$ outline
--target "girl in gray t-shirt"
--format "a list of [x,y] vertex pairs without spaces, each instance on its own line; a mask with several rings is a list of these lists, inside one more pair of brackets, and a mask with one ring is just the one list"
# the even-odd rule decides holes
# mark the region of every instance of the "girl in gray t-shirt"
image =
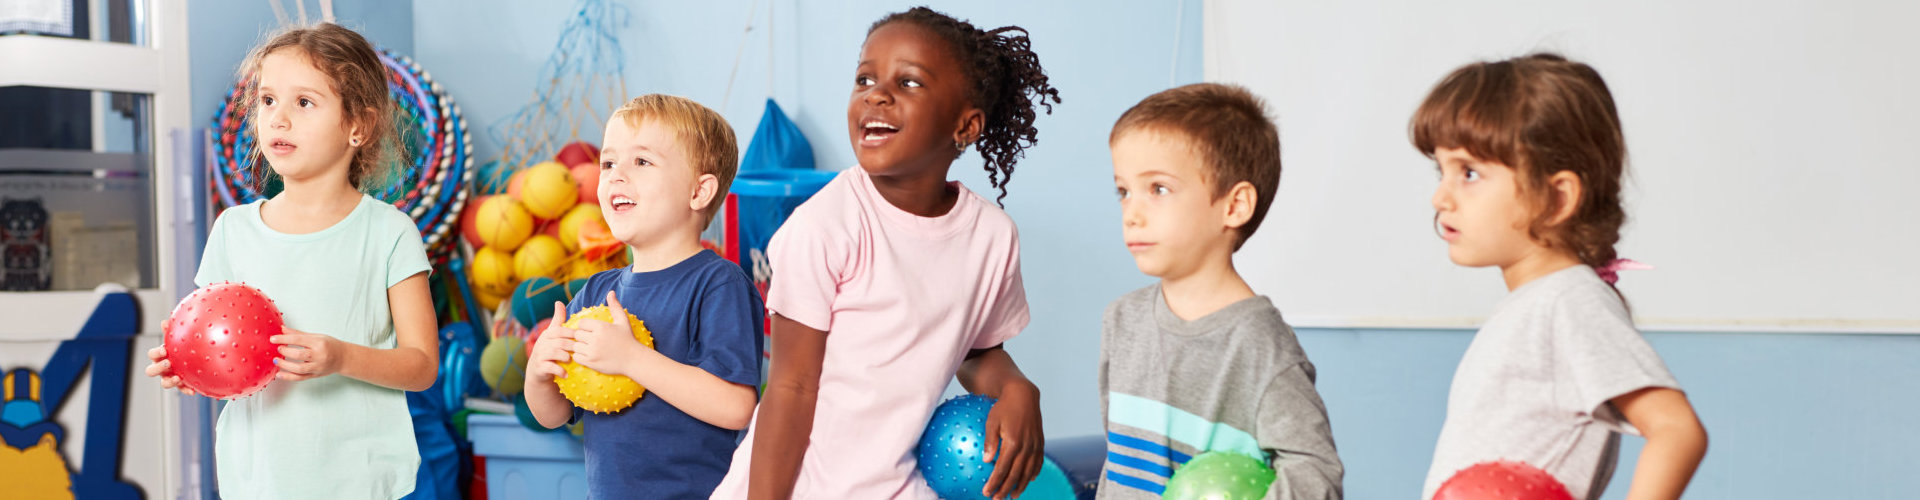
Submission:
[[1622,432],[1646,437],[1628,497],[1678,499],[1705,453],[1706,434],[1680,386],[1634,326],[1625,300],[1612,285],[1621,263],[1613,248],[1625,217],[1619,198],[1625,151],[1618,114],[1606,84],[1591,67],[1551,54],[1536,54],[1503,61],[1469,64],[1441,80],[1416,113],[1411,125],[1414,146],[1437,162],[1441,180],[1432,197],[1436,226],[1455,264],[1471,267],[1499,266],[1510,292],[1478,332],[1459,365],[1450,390],[1448,411],[1421,498],[1432,498],[1455,473],[1474,464],[1499,460],[1523,462],[1552,474],[1576,498],[1599,498],[1614,470]]

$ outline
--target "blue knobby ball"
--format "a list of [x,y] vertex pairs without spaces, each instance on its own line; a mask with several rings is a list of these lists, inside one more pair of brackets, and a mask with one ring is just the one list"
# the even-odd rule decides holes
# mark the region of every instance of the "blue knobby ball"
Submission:
[[916,453],[919,469],[931,488],[943,499],[951,500],[987,498],[980,493],[993,472],[993,464],[983,461],[986,421],[995,399],[978,395],[963,395],[945,401],[936,408],[917,446]]

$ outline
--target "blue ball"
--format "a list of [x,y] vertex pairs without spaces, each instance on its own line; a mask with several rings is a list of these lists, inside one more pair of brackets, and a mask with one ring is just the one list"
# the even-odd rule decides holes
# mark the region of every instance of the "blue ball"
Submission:
[[1070,480],[1066,473],[1049,457],[1044,462],[1038,477],[1032,480],[1021,494],[1017,496],[1015,500],[1074,500],[1078,498]]
[[486,195],[498,194],[506,192],[508,181],[512,173],[512,169],[503,169],[500,161],[496,159],[482,164],[476,167],[474,178],[475,186],[479,194]]
[[[918,468],[932,489],[942,498],[948,500],[983,500],[987,498],[981,493],[993,472],[994,464],[983,461],[986,419],[996,399],[978,395],[963,395],[948,400],[937,407],[916,448]],[[1022,500],[1074,500],[1076,496],[1065,472],[1050,459],[1043,461],[1041,472],[1016,499]]]
[[992,473],[993,464],[983,461],[986,419],[995,399],[977,395],[963,395],[945,401],[936,408],[915,450],[919,469],[933,491],[945,500],[973,500],[986,498],[981,492]]
[[540,322],[552,316],[554,303],[567,301],[566,288],[552,279],[544,277],[535,277],[524,281],[514,288],[511,298],[511,307],[514,318],[522,328],[530,329]]

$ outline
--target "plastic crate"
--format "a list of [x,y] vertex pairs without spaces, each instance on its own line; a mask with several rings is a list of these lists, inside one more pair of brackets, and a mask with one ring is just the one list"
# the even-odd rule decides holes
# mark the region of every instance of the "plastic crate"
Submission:
[[583,450],[580,442],[566,431],[536,432],[525,427],[512,415],[473,414],[469,417],[468,428],[475,455],[485,457],[485,478],[488,498],[500,500],[513,499],[586,499],[588,490]]

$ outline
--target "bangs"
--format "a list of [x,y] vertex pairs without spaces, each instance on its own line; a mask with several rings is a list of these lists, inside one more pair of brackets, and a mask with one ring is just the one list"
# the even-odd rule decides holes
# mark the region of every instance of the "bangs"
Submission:
[[1480,63],[1461,68],[1441,81],[1417,110],[1410,124],[1410,134],[1415,147],[1431,159],[1438,148],[1456,148],[1465,150],[1477,159],[1498,162],[1515,169],[1521,168],[1523,136],[1527,123],[1521,103],[1527,102],[1512,64],[1504,62]]

